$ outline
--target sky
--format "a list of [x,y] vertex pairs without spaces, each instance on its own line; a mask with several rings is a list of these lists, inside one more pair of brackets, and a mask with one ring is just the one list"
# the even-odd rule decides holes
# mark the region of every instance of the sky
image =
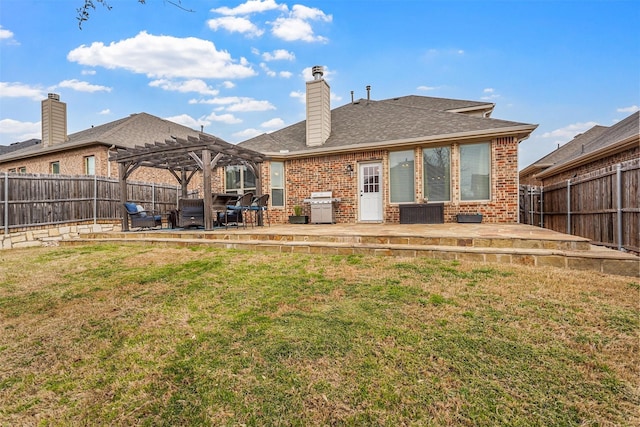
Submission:
[[40,102],[54,92],[67,104],[68,134],[143,112],[205,131],[233,144],[305,120],[305,82],[312,79],[310,67],[321,64],[331,88],[331,109],[351,102],[351,90],[355,99],[367,98],[366,85],[371,86],[370,99],[379,100],[412,95],[495,102],[493,118],[540,125],[528,139],[520,143],[519,165],[522,169],[595,125],[611,126],[640,108],[640,2],[636,0],[499,1],[487,0],[242,0],[238,1],[194,0],[107,0],[110,10],[98,3],[80,29],[77,10],[86,0],[0,0],[0,145],[41,137]]

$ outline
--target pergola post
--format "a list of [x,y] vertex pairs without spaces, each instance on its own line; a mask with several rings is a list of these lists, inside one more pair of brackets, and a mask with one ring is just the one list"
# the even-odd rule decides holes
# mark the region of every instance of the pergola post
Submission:
[[127,182],[126,165],[123,163],[118,163],[119,180],[121,200],[121,204],[122,226],[122,231],[129,231],[129,226],[128,215],[124,206],[127,201],[128,192],[127,191]]
[[202,159],[203,187],[204,209],[204,226],[205,230],[209,230],[213,229],[212,212],[212,201],[211,182],[211,152],[207,149],[203,149],[202,154]]

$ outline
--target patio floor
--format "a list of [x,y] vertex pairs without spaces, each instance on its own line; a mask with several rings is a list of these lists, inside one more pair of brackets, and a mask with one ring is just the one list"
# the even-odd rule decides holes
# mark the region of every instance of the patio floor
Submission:
[[[520,224],[457,223],[437,224],[399,224],[359,223],[355,224],[291,224],[256,227],[232,227],[206,231],[202,229],[164,229],[123,232],[91,233],[81,236],[76,241],[86,241],[137,242],[141,244],[170,245],[213,245],[218,247],[282,252],[340,254],[366,254],[415,257],[422,256],[444,259],[469,260],[489,263],[494,262],[574,269],[593,270],[604,273],[640,277],[640,258],[631,254],[590,244],[588,239],[533,226]],[[72,240],[64,244],[73,244]]]

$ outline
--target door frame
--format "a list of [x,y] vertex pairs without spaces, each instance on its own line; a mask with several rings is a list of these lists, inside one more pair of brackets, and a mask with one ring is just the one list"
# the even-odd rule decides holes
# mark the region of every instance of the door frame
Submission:
[[[358,176],[357,181],[357,191],[358,199],[357,222],[380,223],[384,222],[384,187],[383,162],[379,160],[372,161],[360,162],[357,165]],[[373,165],[377,165],[379,169],[379,199],[377,205],[378,215],[374,218],[363,219],[363,205],[362,200],[364,181],[364,177],[363,168],[368,167]]]

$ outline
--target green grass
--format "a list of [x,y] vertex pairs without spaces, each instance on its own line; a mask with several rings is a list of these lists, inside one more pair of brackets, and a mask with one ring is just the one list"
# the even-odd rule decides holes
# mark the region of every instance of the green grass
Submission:
[[639,309],[637,304],[639,287],[625,278],[586,272],[415,259],[355,256],[314,256],[217,250],[98,245],[73,248],[44,248],[0,252],[0,425],[168,425],[257,426],[362,425],[565,426],[638,424]]

